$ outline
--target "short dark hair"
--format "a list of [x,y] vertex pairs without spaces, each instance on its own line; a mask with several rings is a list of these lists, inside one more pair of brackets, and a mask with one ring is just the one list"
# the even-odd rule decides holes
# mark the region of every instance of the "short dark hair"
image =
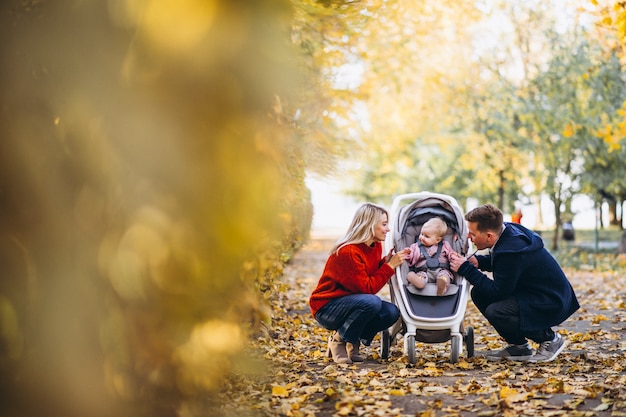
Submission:
[[485,204],[471,210],[465,214],[465,219],[469,222],[475,222],[479,232],[490,231],[500,231],[503,224],[503,215],[501,210],[493,204]]

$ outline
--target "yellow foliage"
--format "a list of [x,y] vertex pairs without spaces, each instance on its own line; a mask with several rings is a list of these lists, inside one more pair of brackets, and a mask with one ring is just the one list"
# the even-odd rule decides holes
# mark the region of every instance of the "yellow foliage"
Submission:
[[[301,138],[295,139],[291,121],[292,92],[298,91],[299,79],[289,44],[291,1],[283,0],[273,2],[209,0],[114,0],[103,2],[58,1],[47,3],[42,13],[40,2],[10,0],[0,13],[2,63],[11,61],[0,76],[2,143],[0,181],[4,198],[12,203],[1,213],[0,258],[15,275],[11,281],[26,283],[0,296],[1,345],[0,360],[16,360],[14,369],[21,369],[21,352],[32,352],[28,361],[48,364],[46,369],[34,367],[31,377],[42,387],[7,384],[18,377],[7,370],[1,378],[7,397],[23,398],[26,390],[36,406],[46,410],[50,399],[66,411],[50,410],[51,415],[87,415],[96,409],[104,415],[127,414],[115,405],[130,406],[136,414],[159,415],[166,397],[168,413],[200,394],[203,401],[220,389],[231,372],[255,372],[263,368],[241,352],[251,333],[270,321],[269,295],[287,260],[307,238],[312,215],[310,196],[304,184]],[[21,241],[4,245],[7,236],[15,236]],[[72,360],[58,360],[60,354]]]
[[616,112],[617,117],[615,122],[610,122],[608,115],[603,114],[602,119],[604,126],[596,131],[595,135],[603,140],[608,146],[607,150],[609,153],[621,150],[622,142],[626,137],[626,102],[622,104],[622,108],[618,109]]
[[178,378],[179,386],[188,393],[192,393],[199,387],[204,387],[211,390],[218,388],[221,380],[229,371],[228,358],[239,355],[245,342],[245,337],[238,323],[230,323],[218,320],[211,320],[200,325],[195,326],[188,341],[176,349],[173,355],[176,362],[180,365]]
[[563,136],[566,138],[570,138],[574,136],[575,132],[574,127],[569,123],[565,125],[563,132]]
[[142,26],[145,33],[157,47],[165,47],[173,51],[190,48],[196,45],[207,33],[214,21],[218,4],[217,0],[154,0],[149,2],[141,16],[143,22]]

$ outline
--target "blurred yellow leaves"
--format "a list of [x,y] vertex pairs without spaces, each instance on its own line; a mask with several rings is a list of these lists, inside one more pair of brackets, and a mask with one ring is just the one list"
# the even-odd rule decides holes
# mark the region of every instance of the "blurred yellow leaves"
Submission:
[[403,389],[391,389],[389,392],[390,395],[399,396],[404,396],[406,395],[406,391]]
[[615,125],[605,125],[605,127],[597,131],[596,134],[599,137],[608,145],[608,153],[612,152],[617,151],[621,149],[621,142],[624,137],[626,137],[626,122],[620,122]]
[[216,0],[109,0],[109,10],[114,20],[120,24],[141,26],[141,32],[149,41],[155,47],[179,53],[195,46],[206,36],[215,18],[218,5]]
[[[167,258],[169,253],[168,248],[163,238],[159,225],[139,222],[134,224],[129,228],[121,239],[110,259],[103,260],[104,265],[107,265],[109,278],[113,287],[122,298],[129,300],[142,299],[147,296],[145,285],[145,280],[153,276],[158,276],[159,268]],[[157,216],[151,216],[160,221],[166,220],[152,209],[145,210]]]
[[529,392],[521,392],[513,388],[505,386],[500,389],[499,395],[500,399],[506,400],[508,403],[512,403],[517,402],[526,401],[529,396]]
[[605,26],[614,28],[620,41],[624,42],[626,38],[626,4],[621,1],[613,1],[613,6],[612,8],[602,5],[601,6],[597,0],[589,0],[592,5],[601,7],[599,12],[600,14],[600,23]]
[[[114,415],[135,414],[158,415],[185,409],[180,402],[212,398],[216,389],[227,389],[229,375],[263,371],[259,361],[242,354],[251,332],[271,323],[269,301],[262,298],[309,230],[312,212],[300,150],[302,136],[295,142],[289,116],[300,79],[289,37],[291,4],[288,0],[272,1],[182,0],[30,1],[10,0],[0,12],[1,60],[7,64],[0,78],[2,142],[0,181],[4,205],[0,238],[18,236],[30,260],[28,266],[0,241],[3,275],[0,297],[0,361],[15,360],[14,372],[3,369],[1,381],[7,397],[27,399],[45,410],[51,402],[66,410],[51,415]],[[30,382],[13,385],[28,367]],[[125,400],[120,409],[113,412],[118,396]]]
[[201,324],[194,326],[188,341],[174,351],[174,358],[180,365],[178,378],[180,388],[187,392],[193,392],[199,388],[216,389],[220,387],[220,380],[228,373],[230,366],[228,359],[240,354],[245,342],[245,336],[238,323],[230,323],[216,319],[213,319]]
[[592,324],[597,324],[602,321],[606,321],[610,319],[609,318],[601,314],[594,316],[593,319],[591,321]]
[[575,342],[582,342],[594,339],[590,333],[586,333],[576,332],[578,333],[573,333],[568,335],[568,339]]
[[276,385],[272,387],[272,396],[284,397],[288,397],[289,395],[288,389],[283,386],[277,385]]
[[570,138],[574,136],[575,130],[573,126],[569,123],[565,126],[563,133],[563,136],[566,138]]
[[24,345],[22,330],[20,329],[19,318],[14,306],[9,299],[0,294],[0,341],[2,341],[3,347],[3,354],[0,358],[0,370],[6,365],[2,359],[7,359],[7,362],[19,359],[21,357]]
[[621,150],[622,142],[626,136],[626,102],[624,102],[621,108],[617,110],[613,121],[609,121],[609,116],[605,115],[602,118],[604,126],[595,132],[596,136],[602,139],[608,146],[608,153]]
[[174,50],[179,49],[186,49],[195,45],[206,35],[215,16],[217,2],[213,0],[152,0],[148,6],[143,17],[144,28],[148,36],[153,39],[155,44]]

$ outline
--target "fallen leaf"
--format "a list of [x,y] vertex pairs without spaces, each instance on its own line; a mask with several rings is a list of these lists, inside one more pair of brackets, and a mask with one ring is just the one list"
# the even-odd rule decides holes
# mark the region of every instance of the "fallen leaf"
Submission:
[[272,387],[272,394],[273,396],[284,397],[288,397],[289,395],[289,393],[287,389],[283,386],[276,386],[276,385]]

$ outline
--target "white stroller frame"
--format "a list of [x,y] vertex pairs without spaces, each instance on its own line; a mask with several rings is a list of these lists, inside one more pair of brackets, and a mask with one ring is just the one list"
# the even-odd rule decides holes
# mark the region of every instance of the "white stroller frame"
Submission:
[[[398,333],[404,332],[404,352],[408,357],[408,361],[414,365],[416,361],[416,353],[415,344],[416,340],[428,343],[451,341],[451,363],[458,362],[462,348],[462,340],[466,343],[468,357],[474,356],[474,342],[473,329],[468,327],[463,335],[463,324],[469,293],[469,283],[461,276],[455,274],[456,285],[451,284],[449,290],[442,296],[436,296],[436,284],[427,284],[425,289],[421,291],[414,289],[410,292],[407,288],[406,275],[409,271],[409,265],[405,262],[396,269],[396,273],[389,281],[391,300],[400,310],[400,320],[389,329],[381,332],[381,358],[387,358],[389,354],[389,347],[395,340]],[[454,231],[449,229],[450,236],[446,235],[446,240],[452,239],[451,243],[454,250],[466,256],[468,249],[467,228],[462,211],[454,198],[448,195],[426,192],[398,195],[393,201],[390,213],[391,218],[390,223],[391,230],[384,243],[386,253],[393,248],[400,250],[414,242],[404,241],[405,224],[411,211],[416,208],[425,207],[436,207],[432,210],[437,211],[439,207],[450,213],[454,213],[458,230]],[[428,308],[419,313],[414,311],[421,304]],[[413,202],[400,207],[406,200],[413,200]],[[452,314],[437,315],[448,311]],[[432,218],[438,214],[432,214]]]

